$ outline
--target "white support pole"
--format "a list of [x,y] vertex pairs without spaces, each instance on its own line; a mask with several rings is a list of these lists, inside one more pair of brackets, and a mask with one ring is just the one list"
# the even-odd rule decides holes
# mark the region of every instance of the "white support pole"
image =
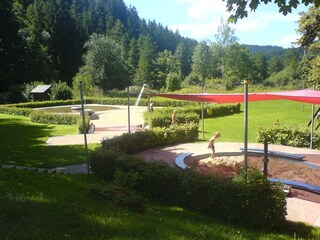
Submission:
[[248,145],[248,81],[246,80],[244,80],[244,117],[244,165],[245,177],[247,180],[247,171],[248,165],[247,161]]
[[83,88],[82,82],[81,80],[79,84],[80,89],[81,105],[82,119],[83,125],[84,139],[85,149],[87,165],[87,173],[90,174],[90,163],[89,159],[88,148],[86,132],[87,131],[86,127],[85,116],[84,105]]

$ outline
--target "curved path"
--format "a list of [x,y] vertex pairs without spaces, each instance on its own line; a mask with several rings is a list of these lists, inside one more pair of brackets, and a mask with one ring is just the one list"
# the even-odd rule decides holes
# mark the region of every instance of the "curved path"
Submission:
[[[86,135],[88,143],[99,143],[103,138],[108,138],[128,132],[128,112],[127,106],[119,106],[118,110],[107,111],[103,112],[97,112],[99,119],[93,121],[96,127],[95,133]],[[210,151],[207,147],[207,142],[195,143],[180,144],[172,146],[149,149],[136,155],[142,157],[147,161],[157,161],[162,160],[168,163],[170,166],[175,167],[175,158],[182,153],[193,152],[193,155],[200,155],[209,156]],[[302,221],[320,227],[320,197],[318,203],[301,199],[300,195],[299,198],[293,197],[287,198],[287,219],[294,221]],[[320,166],[320,151],[307,149],[289,147],[277,145],[269,145],[269,150],[299,154],[305,156],[304,160],[314,165]],[[243,147],[243,143],[217,142],[215,144],[217,151],[216,155],[242,155],[240,148]],[[84,140],[83,135],[73,135],[53,137],[48,140],[47,145],[66,145],[83,144]],[[148,108],[144,107],[131,107],[130,125],[131,131],[141,130],[135,126],[143,123],[143,112]],[[74,166],[67,166],[55,169],[67,173],[87,173],[86,163]],[[248,148],[263,148],[263,144],[248,144]],[[308,196],[301,196],[307,199]]]

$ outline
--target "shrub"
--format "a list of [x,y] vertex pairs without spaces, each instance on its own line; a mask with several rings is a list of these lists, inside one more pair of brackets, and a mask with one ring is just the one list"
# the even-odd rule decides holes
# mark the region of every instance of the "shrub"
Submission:
[[64,100],[71,99],[72,97],[72,91],[70,87],[64,82],[58,81],[60,82],[55,82],[52,84],[51,93],[51,100]]
[[[84,129],[83,120],[82,116],[78,117],[77,119],[78,133],[81,134],[85,133],[84,132]],[[85,119],[86,133],[88,133],[90,126],[90,116],[87,116],[86,114]]]
[[[130,188],[151,198],[173,203],[191,210],[195,210],[204,214],[218,218],[227,221],[227,222],[254,228],[269,229],[279,226],[284,222],[286,213],[286,203],[283,191],[276,186],[274,188],[268,180],[258,171],[248,173],[246,182],[243,174],[234,180],[220,177],[204,175],[197,173],[191,169],[185,171],[175,168],[173,168],[162,162],[157,162],[147,163],[139,159],[121,154],[114,154],[111,159],[108,154],[100,154],[92,156],[92,164],[95,165],[99,175],[103,175],[103,172],[107,172],[106,176],[108,180],[112,179],[115,185]],[[97,151],[106,151],[100,149]]]
[[195,141],[198,137],[198,125],[191,123],[192,124],[177,125],[171,128],[154,128],[151,130],[144,131],[132,133],[126,133],[120,136],[116,136],[110,139],[107,139],[101,142],[103,148],[108,149],[108,148],[117,149],[122,152],[128,154],[136,153],[147,149],[159,146],[163,146],[172,144],[176,143],[187,142]]
[[[288,146],[299,147],[309,147],[310,143],[310,133],[308,129],[302,129],[295,127],[291,126],[279,125],[275,125],[274,127],[268,128],[259,128],[258,131],[257,141],[262,143],[265,139],[270,143],[275,144],[279,144]],[[320,135],[315,133],[314,132],[313,139],[313,144],[314,148],[319,148],[320,146]]]
[[0,113],[5,114],[13,115],[24,116],[28,117],[33,111],[32,109],[26,108],[9,107],[4,106],[0,106]]
[[45,124],[49,124],[68,125],[78,125],[79,115],[69,114],[51,114],[45,113],[38,111],[33,111],[30,115],[30,119],[33,123],[34,122]]

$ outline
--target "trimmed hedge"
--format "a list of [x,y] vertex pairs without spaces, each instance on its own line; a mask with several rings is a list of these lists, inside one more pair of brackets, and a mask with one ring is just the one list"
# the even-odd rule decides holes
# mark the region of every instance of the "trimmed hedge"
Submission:
[[32,122],[35,122],[45,124],[50,124],[69,125],[77,125],[80,118],[81,117],[77,114],[78,115],[72,114],[50,114],[37,111],[35,111],[30,114],[30,118]]
[[[186,106],[182,108],[173,108],[171,107],[156,109],[152,112],[144,112],[144,118],[148,125],[152,127],[167,127],[171,125],[171,117],[173,110],[177,110],[177,123],[184,123],[193,122],[198,123],[201,117],[201,106],[200,105],[196,106]],[[240,104],[216,104],[212,105],[208,104],[205,104],[204,109],[204,118],[209,118],[234,114],[240,112]]]
[[197,173],[191,169],[184,171],[180,169],[170,167],[162,162],[155,162],[147,163],[137,158],[131,156],[127,156],[113,149],[99,148],[91,155],[92,167],[92,171],[110,181],[114,181],[118,172],[123,172],[122,176],[130,175],[136,177],[131,177],[128,183],[132,189],[151,198],[168,202],[226,221],[229,223],[236,224],[248,227],[263,229],[273,229],[280,226],[285,221],[286,209],[286,205],[285,196],[281,188],[273,187],[269,181],[259,172],[249,172],[247,176],[248,181],[245,181],[243,175],[234,180],[220,177],[204,175]]
[[[303,129],[291,126],[279,125],[275,125],[274,127],[268,128],[259,128],[258,131],[257,141],[262,143],[266,139],[269,143],[274,144],[278,144],[295,147],[308,148],[310,145],[310,130],[305,128]],[[320,148],[320,134],[314,133],[313,138],[313,147],[316,148]]]
[[142,131],[133,133],[126,133],[120,136],[116,136],[110,139],[103,140],[101,143],[101,147],[105,149],[117,149],[117,150],[127,154],[137,153],[144,150],[160,146],[170,145],[175,143],[190,142],[195,141],[198,137],[198,125],[193,123],[188,124],[178,125],[168,128],[154,128],[151,130]]
[[20,116],[24,116],[28,117],[33,111],[34,110],[26,108],[10,107],[4,106],[0,106],[0,113],[3,114],[16,115]]

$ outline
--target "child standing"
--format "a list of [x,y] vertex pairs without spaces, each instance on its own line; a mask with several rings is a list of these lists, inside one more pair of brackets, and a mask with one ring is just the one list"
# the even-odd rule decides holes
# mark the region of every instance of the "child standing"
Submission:
[[220,136],[220,132],[215,132],[214,136],[210,138],[212,139],[209,140],[208,148],[212,150],[211,156],[212,160],[215,156],[215,148],[214,144],[217,137],[218,139],[221,135]]

